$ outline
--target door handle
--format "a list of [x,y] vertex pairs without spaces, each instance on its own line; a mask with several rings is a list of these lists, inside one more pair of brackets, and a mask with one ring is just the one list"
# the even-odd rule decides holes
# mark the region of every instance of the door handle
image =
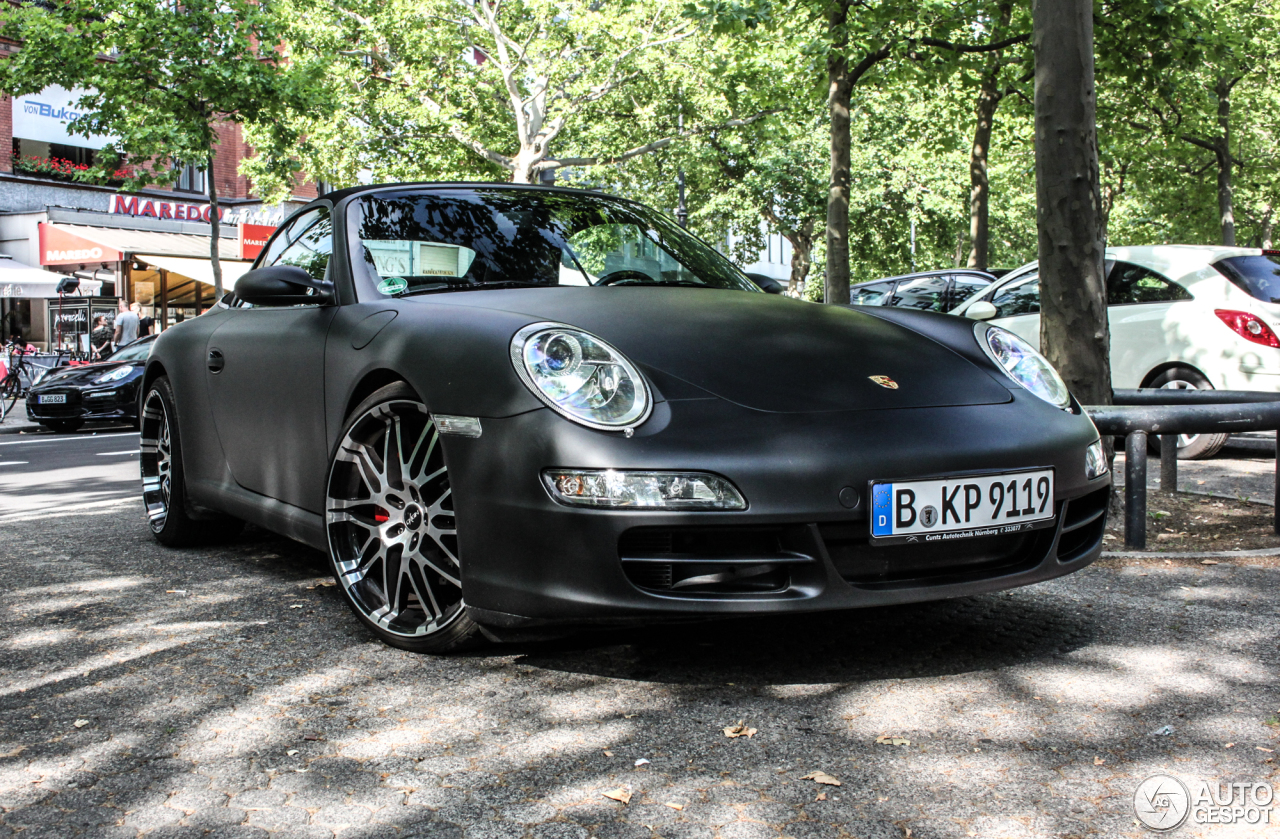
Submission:
[[208,351],[207,365],[210,372],[215,374],[220,372],[223,368],[225,364],[225,360],[223,354],[220,350],[215,348]]

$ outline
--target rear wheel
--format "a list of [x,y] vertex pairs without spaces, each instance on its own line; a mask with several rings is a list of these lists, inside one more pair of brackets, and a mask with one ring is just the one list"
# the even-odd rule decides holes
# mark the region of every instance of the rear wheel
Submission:
[[332,571],[355,615],[388,645],[419,653],[445,653],[476,642],[480,630],[466,613],[452,490],[436,427],[425,406],[406,384],[394,384],[375,392],[354,411],[331,463],[326,494],[326,525]]
[[144,500],[150,528],[156,540],[167,546],[176,547],[221,541],[232,538],[242,530],[244,522],[225,516],[197,519],[191,515],[186,494],[177,415],[172,388],[167,376],[161,376],[152,383],[142,408],[140,437],[140,461]]
[[[1175,367],[1165,371],[1150,381],[1145,387],[1175,390],[1213,390],[1213,386],[1203,374],[1191,368]],[[1223,434],[1178,434],[1178,459],[1203,459],[1211,457],[1220,451],[1227,442],[1229,435]],[[1154,452],[1158,453],[1159,439],[1152,434]]]

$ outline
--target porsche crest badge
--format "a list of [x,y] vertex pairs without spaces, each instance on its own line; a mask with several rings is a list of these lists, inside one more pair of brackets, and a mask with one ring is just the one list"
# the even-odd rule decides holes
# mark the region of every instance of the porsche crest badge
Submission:
[[888,376],[880,375],[875,375],[867,377],[873,382],[887,389],[898,389],[899,387],[898,383]]

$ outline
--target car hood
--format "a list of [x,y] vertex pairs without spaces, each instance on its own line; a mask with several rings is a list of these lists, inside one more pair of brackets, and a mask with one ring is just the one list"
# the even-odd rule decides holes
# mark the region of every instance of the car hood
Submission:
[[1011,392],[991,375],[948,348],[912,330],[853,309],[808,303],[780,296],[703,288],[559,288],[476,291],[412,297],[405,300],[494,309],[527,316],[530,322],[549,320],[579,327],[608,341],[633,361],[679,379],[711,394],[748,408],[772,412],[844,411],[993,404],[1011,401]]
[[[120,366],[128,365],[135,368],[134,374],[142,369],[142,362],[114,362],[108,361],[104,362],[77,366],[72,368],[59,368],[48,375],[58,375],[56,379],[49,381],[48,377],[37,385],[35,389],[54,388],[71,388],[92,386],[95,378]],[[121,379],[104,385],[120,384]]]

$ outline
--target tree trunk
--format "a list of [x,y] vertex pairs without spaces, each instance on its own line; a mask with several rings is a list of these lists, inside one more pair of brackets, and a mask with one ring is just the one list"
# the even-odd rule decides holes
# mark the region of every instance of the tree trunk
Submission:
[[[848,37],[840,36],[832,46],[828,59],[830,126],[830,159],[831,169],[827,210],[826,237],[826,272],[824,301],[829,304],[846,304],[850,302],[850,277],[848,231],[848,211],[850,198],[851,166],[850,104],[852,84],[847,57],[844,53]],[[841,0],[827,18],[832,31],[842,31],[848,14],[848,0]]]
[[977,119],[970,161],[971,188],[970,203],[970,232],[971,248],[967,263],[970,268],[987,269],[989,260],[989,185],[988,160],[994,117],[1002,97],[998,88],[999,76],[999,57],[989,59],[987,71],[983,76],[976,108]]
[[[208,158],[206,174],[208,194],[210,201],[211,242],[210,246],[211,264],[214,281],[215,295],[214,299],[215,305],[222,299],[224,292],[219,250],[220,232],[220,222],[218,198],[214,168],[214,157],[211,153]],[[197,310],[200,310],[200,301],[197,299]]]
[[1217,188],[1223,246],[1236,246],[1236,236],[1233,206],[1232,163],[1230,136],[1230,99],[1232,84],[1230,80],[1224,77],[1218,79],[1215,88],[1218,101],[1218,120],[1220,131],[1216,153],[1218,168]]
[[1259,244],[1260,248],[1268,250],[1272,249],[1273,245],[1274,217],[1274,209],[1269,205],[1265,205],[1264,212],[1259,228]]
[[788,294],[795,295],[804,283],[808,275],[812,264],[813,234],[813,224],[810,220],[802,229],[791,231],[783,231],[783,236],[792,246],[791,271],[788,289]]
[[1035,58],[1035,141],[1042,350],[1076,396],[1084,404],[1110,404],[1112,400],[1103,247],[1100,228],[1101,205],[1096,137],[1096,111],[1093,46],[1093,4],[1088,0],[1033,0],[1033,46]]

